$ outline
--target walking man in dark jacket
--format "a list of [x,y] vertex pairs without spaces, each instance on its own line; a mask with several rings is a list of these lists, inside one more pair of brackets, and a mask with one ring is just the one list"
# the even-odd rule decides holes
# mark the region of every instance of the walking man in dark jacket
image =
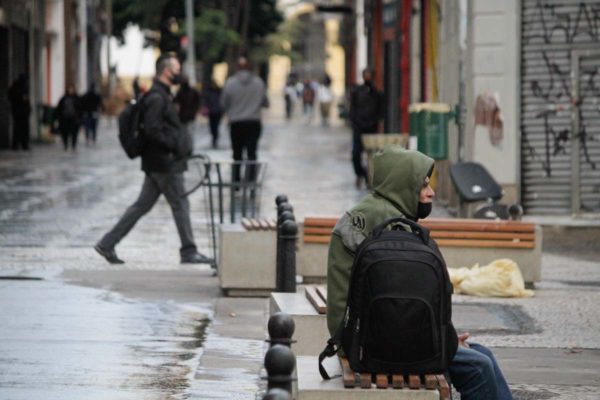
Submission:
[[96,251],[112,264],[124,263],[117,257],[115,246],[133,227],[141,217],[151,210],[161,194],[165,196],[171,208],[181,241],[180,255],[182,263],[210,263],[210,259],[198,252],[194,241],[190,218],[190,208],[188,198],[181,195],[184,191],[184,180],[183,173],[187,167],[182,160],[192,152],[191,139],[180,121],[173,103],[170,86],[178,84],[181,78],[181,66],[176,57],[169,55],[162,55],[156,63],[156,77],[150,91],[142,100],[142,111],[144,147],[142,153],[142,169],[145,173],[145,179],[139,196],[135,203],[129,207],[114,228],[105,235],[95,247]]
[[30,131],[29,126],[29,119],[31,111],[31,106],[29,98],[29,89],[27,75],[23,73],[18,78],[10,87],[8,93],[9,100],[11,104],[11,108],[13,119],[13,128],[12,149],[17,151],[20,147],[24,150],[29,150]]
[[86,143],[96,143],[96,136],[99,113],[102,108],[102,97],[95,91],[95,86],[92,82],[89,89],[81,98],[81,106],[83,113],[85,131]]
[[372,134],[377,132],[379,122],[383,116],[383,104],[382,95],[373,84],[373,74],[371,70],[365,69],[362,74],[364,83],[354,88],[351,94],[350,103],[350,117],[352,125],[353,134],[352,161],[354,170],[356,177],[356,187],[360,188],[362,183],[366,183],[367,179],[367,172],[362,162],[362,151],[363,153],[362,138],[362,134]]

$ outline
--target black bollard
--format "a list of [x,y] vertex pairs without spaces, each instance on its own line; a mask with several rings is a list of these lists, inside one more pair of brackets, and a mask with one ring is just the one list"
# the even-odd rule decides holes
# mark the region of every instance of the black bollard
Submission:
[[295,220],[294,214],[290,211],[284,211],[278,216],[277,227],[277,237],[276,260],[276,291],[281,292],[283,291],[284,264],[285,263],[284,256],[284,248],[282,236],[281,227],[284,221],[291,220]]
[[264,365],[267,372],[268,390],[279,388],[291,393],[293,380],[292,373],[295,367],[295,357],[290,348],[283,345],[275,344],[267,352],[264,359]]
[[279,205],[277,209],[278,213],[278,216],[285,211],[288,211],[293,213],[294,209],[292,205],[290,203],[286,202],[284,202]]
[[288,392],[282,389],[276,388],[272,388],[274,389],[270,389],[263,397],[262,400],[291,400],[291,394]]
[[275,201],[276,206],[279,206],[281,203],[288,202],[288,198],[287,195],[283,194],[281,194],[276,196]]
[[282,288],[282,292],[291,293],[296,293],[296,244],[298,229],[296,222],[293,220],[289,219],[283,221],[280,228],[282,249],[282,270],[281,268],[282,276],[281,280]]
[[293,342],[292,337],[295,330],[295,323],[292,317],[288,314],[281,312],[274,313],[269,319],[268,324],[269,343],[272,346],[276,344],[281,344],[290,347]]

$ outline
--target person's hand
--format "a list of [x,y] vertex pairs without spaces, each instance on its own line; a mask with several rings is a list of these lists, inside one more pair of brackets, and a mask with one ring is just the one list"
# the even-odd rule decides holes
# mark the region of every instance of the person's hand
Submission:
[[458,336],[459,346],[466,347],[464,348],[468,348],[470,347],[466,341],[469,337],[471,335],[467,332],[464,333],[459,335]]

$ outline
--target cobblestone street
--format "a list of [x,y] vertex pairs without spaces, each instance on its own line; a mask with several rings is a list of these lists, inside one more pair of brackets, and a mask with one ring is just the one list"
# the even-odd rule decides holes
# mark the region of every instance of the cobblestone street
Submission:
[[[179,265],[179,239],[168,205],[163,198],[116,248],[125,265],[109,265],[91,248],[137,196],[143,179],[138,160],[128,160],[119,146],[115,122],[104,119],[96,146],[80,145],[76,152],[65,152],[59,143],[35,145],[30,153],[0,151],[0,303],[4,309],[0,321],[0,399],[56,399],[84,397],[88,399],[180,398],[201,399],[253,399],[263,384],[259,379],[268,312],[266,299],[238,299],[221,297],[217,280],[207,266]],[[600,395],[600,313],[600,253],[594,244],[565,249],[551,245],[559,241],[550,237],[542,256],[542,281],[536,288],[536,296],[528,299],[495,299],[454,296],[456,327],[471,331],[472,339],[493,348],[518,399],[597,399]],[[368,192],[355,189],[350,159],[350,132],[337,121],[331,128],[305,124],[298,119],[288,123],[275,114],[266,122],[258,157],[269,164],[261,198],[263,216],[275,216],[273,197],[280,193],[288,194],[298,219],[308,215],[339,215]],[[201,251],[210,252],[207,205],[202,190],[191,195],[193,228]],[[204,121],[198,121],[195,132],[196,153],[206,153],[214,160],[227,160],[231,157],[226,126],[222,124],[220,149],[209,149],[209,136]],[[445,209],[438,206],[432,215],[449,216]]]

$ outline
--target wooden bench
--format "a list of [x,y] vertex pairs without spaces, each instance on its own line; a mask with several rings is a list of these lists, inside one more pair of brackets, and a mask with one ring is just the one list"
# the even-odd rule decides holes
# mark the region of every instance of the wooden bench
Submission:
[[444,375],[442,374],[409,375],[397,374],[355,373],[351,368],[347,359],[340,356],[340,362],[342,369],[342,373],[343,383],[345,388],[352,388],[359,387],[363,389],[370,389],[374,386],[379,389],[388,389],[386,388],[401,389],[407,387],[412,390],[426,389],[439,391],[440,399],[450,399],[450,387]]
[[[501,221],[478,219],[441,219],[429,218],[418,222],[430,230],[431,237],[435,239],[449,267],[456,267],[471,266],[477,263],[484,265],[500,258],[512,258],[519,266],[526,283],[531,284],[541,279],[541,255],[542,233],[540,227],[532,223],[516,221]],[[310,252],[309,261],[313,264],[309,267],[299,268],[300,275],[305,270],[314,274],[319,271],[326,277],[326,270],[327,254],[325,250],[319,253],[313,248],[320,245],[324,247],[329,243],[332,230],[338,219],[330,217],[306,217],[302,234],[302,247],[299,252],[300,260],[305,256],[300,253],[306,247]]]
[[273,218],[243,218],[241,223],[244,228],[249,231],[260,231],[277,230],[277,221]]

